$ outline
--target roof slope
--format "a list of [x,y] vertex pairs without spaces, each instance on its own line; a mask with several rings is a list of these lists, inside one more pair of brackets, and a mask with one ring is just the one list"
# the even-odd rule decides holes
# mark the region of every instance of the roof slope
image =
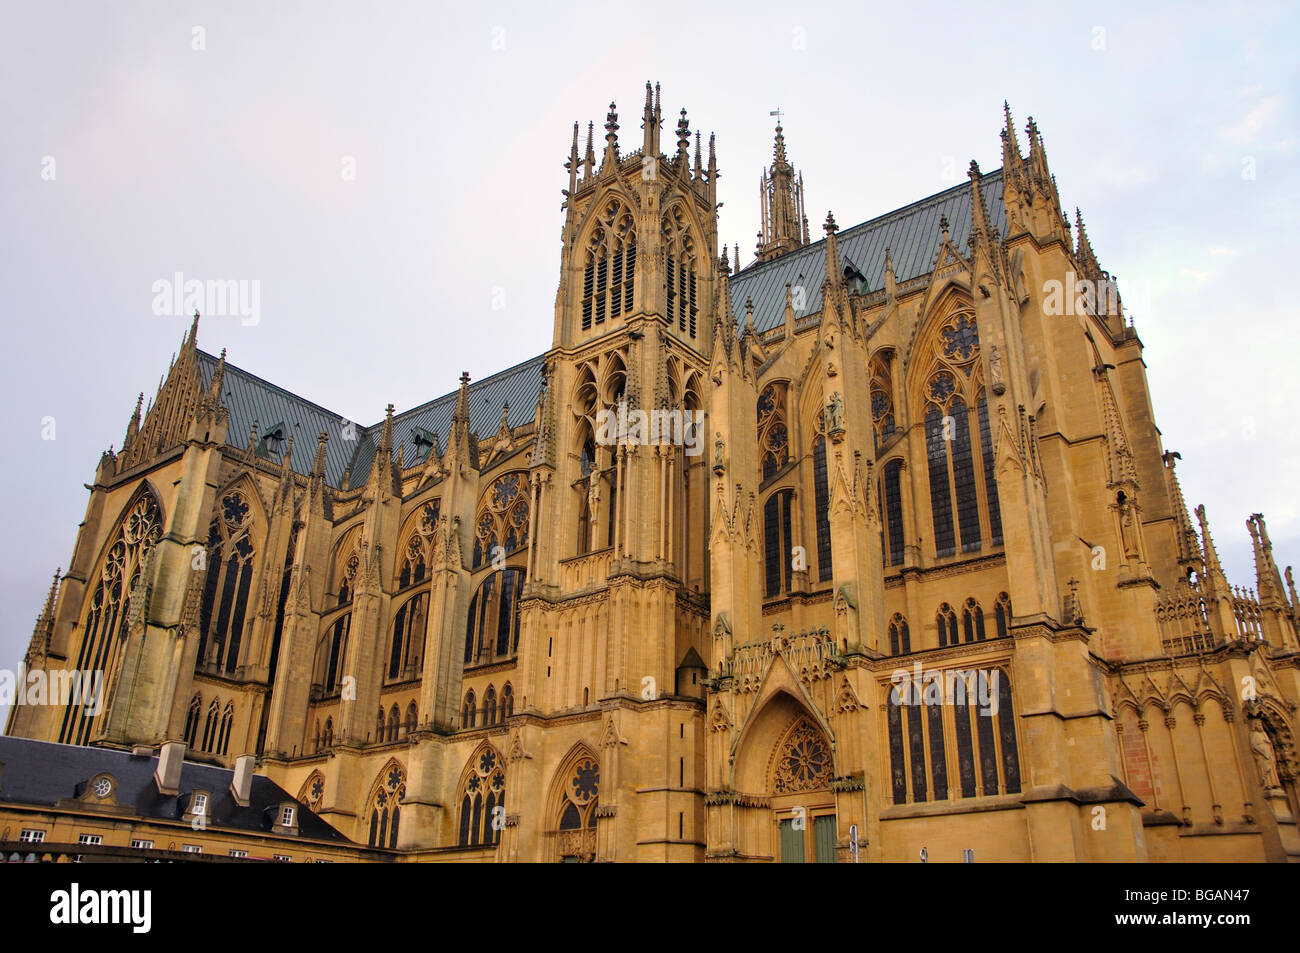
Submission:
[[[884,287],[885,248],[890,249],[896,280],[900,283],[930,272],[939,246],[940,218],[947,217],[951,240],[956,248],[965,249],[972,230],[971,187],[967,182],[871,220],[836,233],[842,263],[851,264],[866,278],[870,291]],[[806,306],[796,313],[800,316],[820,311],[825,270],[825,239],[770,261],[751,266],[731,278],[731,296],[735,321],[743,325],[747,299],[752,299],[755,329],[761,333],[783,322],[786,284],[804,288]],[[991,224],[1000,237],[1005,237],[1006,225],[1002,194],[1002,175],[1000,169],[981,175],[980,181]]]
[[[227,363],[224,400],[229,414],[228,445],[244,448],[254,420],[259,424],[260,435],[281,423],[295,438],[290,465],[295,472],[307,474],[315,457],[317,433],[324,431],[330,438],[326,449],[325,478],[330,485],[347,489],[364,485],[373,464],[382,423],[349,427],[348,419]],[[952,244],[964,249],[971,234],[970,185],[966,182],[836,234],[842,262],[859,270],[871,290],[883,288],[885,249],[890,249],[896,280],[901,283],[930,272],[938,248],[941,218],[947,217]],[[751,266],[730,279],[735,321],[744,323],[746,300],[752,298],[755,329],[762,333],[783,321],[786,284],[804,288],[805,302],[800,315],[819,312],[825,271],[824,239],[773,260]],[[540,390],[543,355],[539,355],[469,385],[470,430],[484,437],[497,432],[504,402],[510,403],[508,420],[512,428],[531,421]],[[414,463],[416,430],[437,435],[440,449],[444,449],[458,392],[453,391],[394,417],[394,452],[405,443],[404,463]],[[1004,238],[1006,231],[1001,169],[981,175],[981,187],[993,228]],[[209,384],[218,359],[200,350],[199,365],[205,388]],[[347,487],[342,487],[343,475],[351,468]]]
[[[114,795],[118,804],[131,807],[138,817],[159,820],[182,820],[193,790],[210,791],[209,822],[212,827],[269,834],[274,812],[283,801],[295,801],[294,797],[263,775],[253,775],[248,807],[238,806],[230,790],[233,770],[183,761],[178,795],[161,795],[153,778],[158,762],[157,756],[140,756],[114,749],[62,744],[11,737],[0,737],[0,801],[53,806],[63,799],[79,797],[90,780],[100,773],[110,773],[117,783]],[[351,844],[346,837],[303,805],[297,813],[300,838]]]

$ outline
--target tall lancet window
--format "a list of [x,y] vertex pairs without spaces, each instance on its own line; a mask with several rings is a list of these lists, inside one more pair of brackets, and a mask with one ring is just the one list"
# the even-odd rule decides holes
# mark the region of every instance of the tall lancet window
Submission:
[[200,637],[197,659],[199,668],[213,668],[219,672],[234,674],[238,662],[252,578],[253,545],[251,535],[253,525],[250,504],[242,492],[234,490],[222,497],[217,508],[217,513],[210,526],[207,544],[207,573],[200,611]]
[[833,561],[829,515],[829,474],[823,409],[816,418],[813,448],[813,469],[814,477],[817,556],[819,580],[824,582],[833,579]]
[[132,504],[103,560],[97,578],[93,577],[88,584],[94,587],[82,630],[83,634],[76,658],[75,671],[96,671],[104,673],[99,698],[88,697],[80,691],[65,710],[59,737],[61,743],[85,744],[93,739],[93,726],[111,696],[125,641],[125,629],[132,591],[137,585],[149,552],[161,537],[163,519],[161,510],[152,494],[145,492]]
[[764,388],[757,401],[757,437],[759,445],[760,465],[763,479],[766,480],[775,474],[790,461],[789,434],[786,415],[786,387],[784,383],[773,383]]
[[614,319],[632,310],[637,248],[633,216],[618,199],[610,199],[601,211],[597,226],[593,230],[588,243],[583,282],[582,317],[581,326],[584,331],[609,319]]
[[667,317],[670,325],[676,324],[678,331],[694,339],[697,333],[698,297],[696,266],[696,246],[687,217],[680,204],[674,204],[663,216],[661,221],[666,260]]
[[974,313],[967,308],[959,308],[942,324],[934,342],[934,351],[922,390],[923,412],[935,549],[938,558],[979,551],[986,542],[994,546],[1002,544],[1002,533],[977,325]]

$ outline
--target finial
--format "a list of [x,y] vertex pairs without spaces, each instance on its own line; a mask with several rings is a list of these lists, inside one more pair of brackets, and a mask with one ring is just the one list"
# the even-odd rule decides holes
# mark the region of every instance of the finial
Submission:
[[828,236],[833,235],[838,231],[832,212],[829,211],[824,225],[824,229]]
[[686,162],[689,152],[689,146],[690,132],[686,109],[683,107],[680,112],[680,117],[677,125],[678,145],[679,143],[678,154],[684,166]]
[[326,432],[321,431],[318,435],[318,445],[311,473],[312,477],[323,477],[324,473],[326,444],[330,438]]
[[259,422],[256,418],[252,424],[250,429],[246,451],[248,458],[255,456],[259,428]]

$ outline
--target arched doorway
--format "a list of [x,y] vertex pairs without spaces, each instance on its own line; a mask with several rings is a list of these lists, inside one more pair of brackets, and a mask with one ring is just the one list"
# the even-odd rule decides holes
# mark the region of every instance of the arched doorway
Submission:
[[785,863],[834,863],[837,835],[834,796],[830,788],[833,771],[830,745],[821,729],[804,715],[793,720],[774,750],[769,776],[770,804],[778,831],[779,861]]

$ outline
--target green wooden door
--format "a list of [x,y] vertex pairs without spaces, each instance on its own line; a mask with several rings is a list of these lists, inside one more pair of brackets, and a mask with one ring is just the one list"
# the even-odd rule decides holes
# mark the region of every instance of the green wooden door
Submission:
[[836,819],[834,815],[814,817],[813,833],[816,863],[835,863],[836,827]]
[[780,859],[782,863],[805,863],[804,844],[804,831],[794,827],[794,819],[785,819],[780,822],[780,839],[781,855]]

